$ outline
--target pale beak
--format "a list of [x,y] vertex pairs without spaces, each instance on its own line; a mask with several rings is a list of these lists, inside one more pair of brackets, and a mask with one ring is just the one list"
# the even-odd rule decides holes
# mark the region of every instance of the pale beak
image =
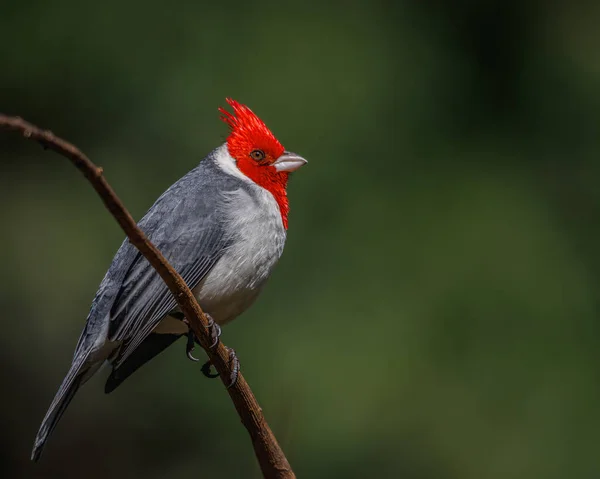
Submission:
[[307,163],[307,160],[296,154],[291,152],[286,151],[271,165],[275,167],[278,172],[292,172],[298,169]]

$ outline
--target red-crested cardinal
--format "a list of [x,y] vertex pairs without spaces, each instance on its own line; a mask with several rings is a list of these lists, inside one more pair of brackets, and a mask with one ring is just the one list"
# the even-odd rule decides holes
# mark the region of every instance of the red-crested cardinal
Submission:
[[[140,221],[139,226],[182,276],[209,317],[215,344],[220,334],[220,327],[238,316],[254,302],[283,252],[288,222],[289,203],[286,190],[289,174],[306,164],[306,160],[286,150],[262,121],[248,107],[228,98],[233,114],[220,107],[221,119],[229,125],[230,133],[225,143],[214,150],[193,169],[163,193]],[[191,358],[194,338],[173,297],[160,277],[135,247],[125,240],[116,254],[97,292],[75,351],[72,364],[44,418],[34,444],[32,459],[38,460],[46,442],[77,390],[106,362],[113,367],[104,391],[111,392],[139,367],[184,335],[188,336],[186,351]],[[232,359],[238,364],[233,352]]]

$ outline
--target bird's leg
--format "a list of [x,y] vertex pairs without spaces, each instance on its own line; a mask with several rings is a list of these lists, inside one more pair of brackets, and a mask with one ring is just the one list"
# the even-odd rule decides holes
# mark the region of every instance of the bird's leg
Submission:
[[[228,351],[229,355],[229,365],[231,369],[230,380],[229,384],[227,385],[227,389],[233,387],[237,381],[240,369],[240,363],[234,349],[226,347]],[[213,374],[211,371],[212,362],[209,360],[202,366],[201,370],[204,375],[209,378],[213,378],[220,377],[218,373]]]

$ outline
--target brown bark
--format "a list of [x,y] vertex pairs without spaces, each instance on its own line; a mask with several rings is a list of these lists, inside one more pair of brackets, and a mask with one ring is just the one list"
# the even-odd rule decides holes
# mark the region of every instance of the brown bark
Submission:
[[[146,237],[104,177],[102,168],[98,167],[74,145],[56,136],[50,131],[41,129],[18,117],[12,117],[0,114],[0,128],[17,131],[27,138],[38,141],[45,148],[53,150],[71,161],[90,182],[110,212],[119,224],[133,245],[139,250],[155,269],[164,281],[175,298],[199,341],[218,372],[224,384],[227,385],[231,372],[228,349],[220,342],[215,350],[211,350],[207,319],[191,291],[182,278],[168,262],[161,253]],[[250,387],[240,372],[236,383],[227,390],[242,422],[250,435],[255,453],[265,478],[296,478],[293,471],[268,424]]]

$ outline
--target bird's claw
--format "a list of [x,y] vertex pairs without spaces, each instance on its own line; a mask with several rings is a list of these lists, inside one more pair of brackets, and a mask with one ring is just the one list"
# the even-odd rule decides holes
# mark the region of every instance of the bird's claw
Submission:
[[229,355],[229,362],[231,369],[230,379],[230,383],[227,385],[227,389],[229,389],[235,385],[237,381],[240,369],[240,362],[233,348],[227,348]]
[[209,330],[209,336],[212,340],[210,347],[210,349],[214,349],[218,344],[220,340],[221,332],[222,334],[221,328],[214,320],[209,314],[205,313],[205,314],[208,319],[207,329]]
[[[221,328],[208,313],[205,313],[206,318],[207,316],[208,322],[207,327],[210,339],[212,340],[210,347],[210,349],[214,349],[218,345],[222,331]],[[188,345],[186,350],[189,358],[189,353],[193,348],[193,341],[198,342],[198,341],[192,332],[189,321],[184,317],[183,313],[179,312],[171,313],[171,315],[177,319],[181,320],[189,328],[188,337]],[[190,339],[190,334],[192,335],[192,339]]]
[[215,378],[219,377],[219,373],[212,373],[211,371],[212,363],[209,359],[201,368],[201,371],[205,377],[210,378]]
[[190,329],[187,334],[186,353],[188,359],[194,362],[198,362],[199,360],[192,355],[192,351],[194,350],[195,346],[195,336],[192,330]]
[[[235,385],[237,381],[239,375],[240,367],[240,363],[234,349],[226,347],[229,353],[229,364],[231,371],[229,384],[226,386],[228,390]],[[209,360],[202,366],[201,370],[204,376],[209,378],[213,378],[220,377],[218,373],[211,373],[212,362]]]
[[192,353],[195,347],[196,339],[192,329],[191,330],[189,322],[184,316],[182,312],[176,312],[171,314],[175,318],[180,320],[188,326],[187,340],[186,345],[186,355],[188,359],[194,362],[198,362],[200,360],[194,357]]
[[[240,363],[234,349],[230,348],[226,348],[229,353],[229,364],[231,371],[229,384],[227,386],[228,389],[234,386],[237,381],[240,369]],[[209,349],[213,350],[218,346],[222,331],[220,327],[209,314],[205,313],[208,320],[207,328],[212,342]],[[195,347],[196,338],[194,332],[189,326],[189,322],[180,312],[179,316],[175,316],[177,319],[181,319],[188,327],[186,350],[186,354],[189,359],[194,362],[200,361],[191,354]],[[201,366],[201,371],[206,378],[214,378],[219,377],[219,373],[211,373],[212,362],[209,360]]]

